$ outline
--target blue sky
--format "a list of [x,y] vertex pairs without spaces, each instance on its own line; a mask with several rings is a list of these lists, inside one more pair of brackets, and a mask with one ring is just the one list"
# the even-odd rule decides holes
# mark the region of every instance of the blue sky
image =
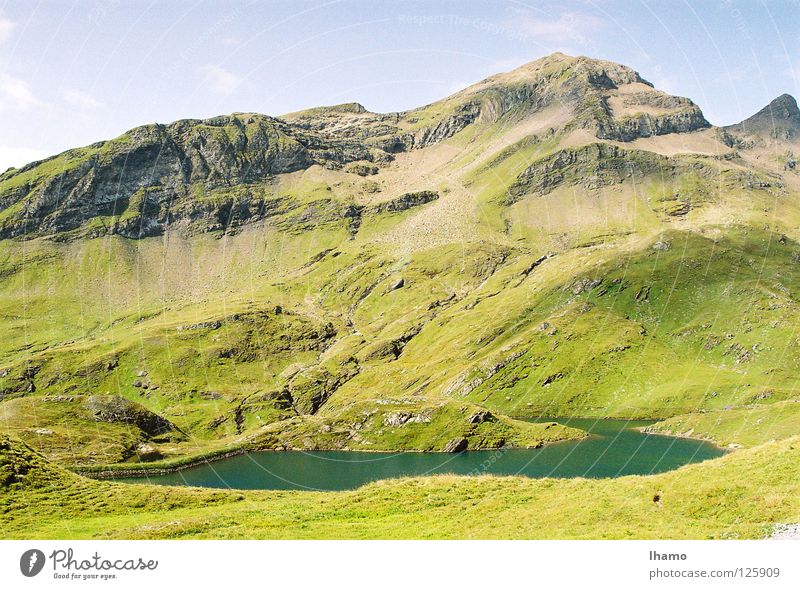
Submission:
[[375,111],[402,110],[429,103],[498,71],[505,71],[557,50],[613,60],[631,66],[662,90],[693,98],[713,124],[729,124],[745,118],[783,92],[800,95],[800,3],[796,1],[613,1],[609,0],[541,2],[498,1],[249,1],[0,0],[0,169],[116,135],[136,125],[250,110],[275,115],[317,105],[356,101]]

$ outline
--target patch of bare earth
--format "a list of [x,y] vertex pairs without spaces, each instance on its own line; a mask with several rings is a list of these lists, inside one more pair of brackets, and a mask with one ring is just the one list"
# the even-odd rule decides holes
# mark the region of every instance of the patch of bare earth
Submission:
[[800,524],[778,524],[773,530],[769,538],[776,540],[800,540]]

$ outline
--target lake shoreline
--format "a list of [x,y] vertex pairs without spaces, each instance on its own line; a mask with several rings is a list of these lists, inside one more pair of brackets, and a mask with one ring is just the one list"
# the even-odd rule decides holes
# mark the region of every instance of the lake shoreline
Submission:
[[[586,434],[580,438],[526,447],[501,446],[456,452],[414,450],[394,451],[372,449],[260,448],[252,443],[183,461],[179,464],[81,469],[74,470],[91,478],[114,480],[131,484],[142,483],[222,488],[275,490],[300,489],[338,490],[357,487],[368,482],[397,476],[412,477],[438,473],[465,476],[483,473],[494,475],[519,475],[534,478],[614,478],[630,475],[647,475],[722,456],[729,452],[704,440],[695,440],[645,431],[655,420],[573,418],[558,420],[540,417],[537,421],[556,422],[580,429]],[[198,468],[189,474],[176,475],[194,467]],[[230,464],[212,466],[230,459]]]
[[[224,460],[247,453],[257,452],[352,452],[398,454],[402,453],[419,454],[455,454],[459,453],[433,449],[427,450],[412,449],[394,450],[361,448],[357,449],[322,447],[263,447],[256,443],[242,443],[241,446],[232,446],[227,450],[217,450],[191,457],[173,459],[178,464],[156,461],[128,466],[123,463],[87,466],[66,466],[67,470],[79,475],[98,480],[108,480],[134,478],[143,478],[173,474],[191,468]],[[551,441],[540,440],[537,445],[519,446],[503,446],[470,449],[466,452],[489,452],[513,449],[534,450],[554,445],[588,438],[594,434],[584,431],[585,435],[578,437],[568,437]],[[537,423],[555,422],[564,425],[553,418],[519,418],[519,420]],[[568,418],[558,418],[564,421]]]
[[[213,454],[206,456],[199,456],[195,459],[173,466],[158,466],[156,462],[153,467],[142,467],[127,469],[117,468],[117,463],[92,468],[106,468],[109,470],[98,470],[67,467],[71,472],[89,478],[100,480],[107,480],[133,478],[146,478],[150,475],[157,476],[176,473],[187,469],[228,459],[233,457],[251,453],[309,453],[344,452],[394,455],[407,454],[431,454],[440,455],[468,453],[486,453],[513,450],[537,450],[550,446],[577,441],[573,437],[533,446],[503,446],[492,448],[481,448],[457,452],[449,452],[442,450],[417,450],[413,449],[403,450],[364,449],[322,448],[242,448],[219,454]],[[585,439],[593,435],[587,432],[588,435],[578,439]]]
[[683,433],[667,431],[657,431],[651,430],[651,426],[643,426],[645,427],[635,428],[647,435],[656,435],[674,438],[700,441],[708,443],[713,445],[726,453],[730,453],[743,448],[743,446],[737,444],[735,445],[724,445],[714,438],[696,435],[688,435]]

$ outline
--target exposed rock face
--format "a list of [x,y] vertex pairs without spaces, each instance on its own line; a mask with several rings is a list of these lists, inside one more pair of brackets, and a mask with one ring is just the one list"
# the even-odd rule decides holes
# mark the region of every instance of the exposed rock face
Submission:
[[[337,166],[352,160],[369,160],[371,156],[366,145],[343,142],[331,143],[300,131],[277,119],[260,115],[234,115],[201,121],[196,120],[180,121],[167,126],[153,125],[138,128],[115,140],[72,151],[0,176],[0,210],[18,205],[18,214],[9,216],[0,227],[0,237],[55,233],[76,229],[92,218],[100,218],[102,232],[137,237],[158,234],[168,225],[211,218],[213,228],[223,228],[231,217],[245,219],[272,215],[286,204],[260,190],[247,190],[248,186],[261,183],[276,175],[303,169],[315,163]],[[208,200],[204,198],[208,191],[234,186],[242,188],[229,198]],[[50,167],[54,173],[43,176],[41,169]]]
[[598,138],[628,142],[638,138],[669,134],[670,133],[687,133],[710,127],[710,123],[706,120],[698,107],[693,106],[677,112],[658,116],[642,113],[619,120],[598,121],[597,132]]
[[673,165],[667,158],[650,152],[635,150],[626,150],[610,144],[594,143],[583,147],[563,150],[536,162],[520,174],[515,182],[509,187],[506,204],[512,204],[528,194],[545,194],[566,182],[578,183],[591,188],[617,183],[631,176],[641,176],[658,170],[670,171]]
[[150,411],[143,406],[116,395],[95,395],[88,398],[84,403],[85,410],[90,413],[95,420],[113,423],[122,423],[136,426],[149,436],[153,436],[175,431],[175,426],[164,418]]
[[401,427],[408,423],[429,423],[431,420],[431,411],[424,411],[418,414],[406,411],[398,411],[400,412],[389,413],[384,416],[383,424],[388,427]]
[[688,98],[663,94],[652,92],[636,92],[623,97],[623,103],[628,106],[636,107],[647,106],[662,109],[685,109],[695,107],[694,103]]
[[479,103],[471,102],[458,108],[457,111],[432,127],[426,128],[420,132],[408,138],[407,140],[411,148],[420,148],[435,144],[452,136],[477,120],[481,113],[481,106]]
[[617,115],[610,105],[610,95],[599,95],[594,119],[595,133],[598,138],[627,142],[640,138],[675,133],[687,133],[710,127],[701,110],[688,98],[668,95],[655,90],[650,90],[621,95],[616,99],[620,100],[630,114]]
[[449,441],[445,446],[443,450],[444,452],[453,453],[465,451],[468,447],[468,440],[463,437],[459,437]]
[[426,190],[416,192],[406,193],[397,198],[378,204],[371,208],[371,212],[379,213],[384,212],[399,212],[434,201],[439,198],[439,194],[435,191]]
[[397,427],[401,426],[406,423],[412,418],[412,414],[408,412],[397,412],[393,413],[390,413],[385,416],[383,422],[385,426],[393,427]]
[[794,97],[787,94],[783,94],[752,116],[737,124],[725,127],[724,130],[735,134],[755,135],[766,139],[781,140],[791,140],[800,138],[800,110]]

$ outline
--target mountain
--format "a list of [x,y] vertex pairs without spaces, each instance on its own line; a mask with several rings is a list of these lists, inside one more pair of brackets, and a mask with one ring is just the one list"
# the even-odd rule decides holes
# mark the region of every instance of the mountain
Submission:
[[752,116],[737,124],[725,127],[727,131],[749,135],[753,135],[775,140],[797,140],[800,135],[800,110],[795,99],[787,94],[783,94]]
[[[297,208],[299,203],[281,198],[273,179],[316,166],[368,175],[394,160],[394,154],[434,146],[473,125],[513,124],[533,114],[551,110],[560,112],[561,131],[584,128],[598,138],[628,142],[638,138],[708,128],[701,112],[691,101],[659,93],[633,70],[613,63],[556,55],[488,79],[433,105],[405,113],[373,114],[357,103],[319,108],[275,118],[256,114],[237,114],[205,120],[186,120],[167,125],[152,125],[136,128],[116,139],[70,151],[0,175],[0,237],[37,236],[83,229],[91,235],[118,234],[131,238],[162,234],[166,228],[186,226],[195,231],[215,230],[272,217]],[[359,217],[359,212],[332,205],[318,215]]]
[[[767,150],[748,137],[758,125],[715,129],[691,100],[662,93],[629,67],[600,60],[555,54],[480,82],[430,105],[400,113],[374,114],[356,102],[273,116],[250,113],[138,127],[115,139],[72,150],[0,175],[0,425],[56,463],[87,469],[176,466],[205,457],[256,448],[447,451],[543,444],[586,435],[581,430],[520,419],[551,415],[650,418],[664,420],[653,429],[749,446],[788,436],[797,408],[800,230],[799,181],[791,150]],[[784,99],[786,125],[794,121],[793,101]]]

